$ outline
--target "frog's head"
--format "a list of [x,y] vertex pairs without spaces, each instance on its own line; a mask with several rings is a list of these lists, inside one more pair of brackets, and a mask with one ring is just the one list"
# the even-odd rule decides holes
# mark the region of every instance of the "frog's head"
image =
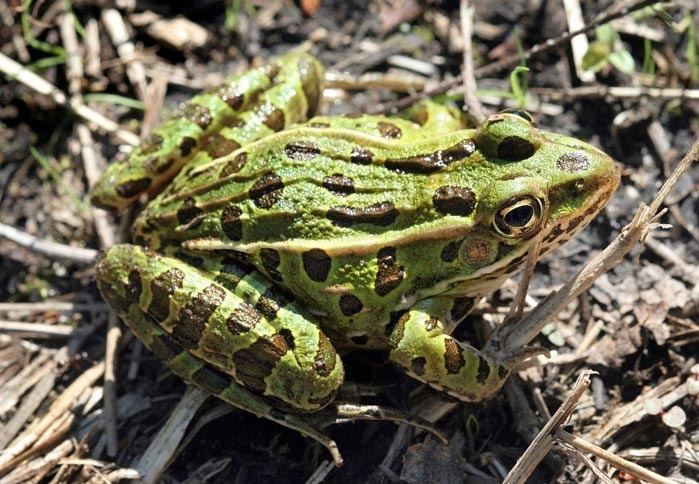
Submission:
[[[472,252],[474,258],[481,258],[480,269],[470,275],[467,287],[478,290],[485,281],[496,281],[522,268],[536,235],[542,234],[541,255],[573,237],[585,227],[604,206],[618,186],[620,174],[613,159],[593,146],[570,137],[539,131],[527,113],[505,113],[491,115],[476,132],[475,143],[490,176],[483,183],[477,206],[476,224],[479,228],[473,231],[476,241],[465,241],[467,259]],[[488,250],[475,250],[484,233],[489,233]],[[472,268],[480,264],[469,264]]]

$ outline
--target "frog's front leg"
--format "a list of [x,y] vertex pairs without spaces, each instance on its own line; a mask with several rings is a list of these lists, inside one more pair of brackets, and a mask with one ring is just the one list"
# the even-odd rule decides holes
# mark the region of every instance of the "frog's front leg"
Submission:
[[[220,375],[215,380],[229,381],[257,394],[277,400],[285,406],[304,411],[316,411],[332,401],[344,378],[342,362],[331,343],[314,322],[289,300],[282,299],[260,275],[230,259],[205,259],[201,261],[204,272],[178,259],[160,255],[142,247],[130,245],[117,245],[107,251],[97,265],[98,286],[104,297],[144,343],[160,357],[179,376],[211,391],[211,375]],[[226,396],[241,393],[234,389],[214,392],[228,402]],[[240,402],[230,401],[234,405],[250,410]]]
[[422,301],[400,317],[390,337],[390,359],[403,368],[411,376],[464,401],[476,401],[489,398],[499,390],[508,375],[511,368],[501,363],[491,356],[467,344],[462,343],[448,334],[446,316],[454,304],[454,299],[445,297],[437,297]]

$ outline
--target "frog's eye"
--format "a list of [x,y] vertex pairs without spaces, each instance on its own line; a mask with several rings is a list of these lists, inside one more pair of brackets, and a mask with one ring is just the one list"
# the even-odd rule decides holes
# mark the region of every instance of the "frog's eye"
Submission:
[[506,237],[522,237],[530,234],[539,226],[542,220],[543,204],[541,200],[530,195],[526,195],[509,200],[498,209],[495,216],[494,225],[497,232]]
[[475,142],[477,148],[486,156],[510,162],[524,160],[534,155],[543,142],[543,137],[539,130],[534,127],[528,119],[512,113],[501,113],[490,116],[481,126],[476,133]]
[[500,111],[502,113],[506,113],[515,115],[525,120],[532,125],[536,126],[534,119],[530,113],[526,111],[520,109],[512,108],[508,108]]

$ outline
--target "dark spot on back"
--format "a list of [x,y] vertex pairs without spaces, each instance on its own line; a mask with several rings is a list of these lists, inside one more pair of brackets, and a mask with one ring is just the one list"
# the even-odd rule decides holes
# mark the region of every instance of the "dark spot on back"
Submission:
[[363,223],[381,226],[387,226],[394,223],[399,213],[392,202],[386,201],[374,204],[364,208],[349,207],[345,206],[331,207],[327,213],[327,218],[337,225],[344,227],[350,227],[354,225]]
[[311,159],[319,155],[321,152],[317,145],[311,142],[305,141],[299,141],[297,142],[292,142],[287,144],[284,149],[286,156],[292,159],[302,161]]
[[445,167],[452,162],[469,157],[475,152],[475,145],[472,140],[464,140],[448,148],[428,153],[400,158],[386,159],[383,165],[388,169],[401,172],[420,174],[427,174],[435,172]]
[[531,142],[524,138],[517,136],[508,136],[499,142],[497,149],[497,156],[502,159],[513,161],[522,160],[530,157],[536,152],[536,147]]
[[323,181],[323,187],[328,190],[334,193],[341,195],[347,195],[355,192],[354,182],[351,178],[344,176],[341,174],[333,174],[333,175],[325,177]]
[[468,188],[459,186],[443,186],[437,189],[433,197],[433,203],[436,209],[443,214],[449,215],[469,216],[473,211],[476,204],[476,197],[473,191]]
[[244,100],[244,95],[239,92],[236,87],[232,86],[227,86],[221,91],[220,95],[221,99],[232,109],[237,111],[243,106]]
[[192,151],[196,146],[196,141],[193,137],[185,136],[180,143],[179,148],[181,157],[188,157],[192,152]]
[[233,140],[224,137],[218,133],[214,133],[206,137],[202,144],[203,147],[210,156],[214,159],[222,157],[227,155],[240,148],[240,144]]
[[150,187],[151,183],[151,179],[147,177],[138,179],[126,181],[118,185],[115,190],[120,197],[126,198],[130,198],[144,192]]
[[226,236],[231,240],[238,241],[242,239],[242,222],[240,218],[242,214],[242,210],[238,207],[234,205],[229,205],[223,209],[221,216],[221,227]]
[[253,202],[260,208],[268,209],[273,206],[281,199],[284,185],[280,176],[273,172],[270,172],[259,178],[252,186],[249,191],[249,195]]
[[199,126],[203,130],[207,129],[212,121],[212,117],[210,112],[208,108],[204,106],[199,105],[190,103],[185,106],[184,112],[184,116],[192,122]]
[[388,122],[380,121],[376,124],[379,131],[382,136],[388,138],[397,139],[402,136],[402,132],[400,128],[396,125]]
[[355,296],[351,294],[345,294],[340,297],[339,302],[339,306],[341,311],[343,315],[347,316],[351,316],[358,313],[363,309],[363,305],[360,299]]
[[353,163],[363,165],[367,165],[372,163],[373,157],[373,153],[369,150],[365,148],[356,146],[352,150],[350,160]]
[[247,161],[247,152],[243,151],[227,162],[224,166],[219,175],[219,178],[225,178],[231,175],[239,172],[245,165]]
[[193,221],[199,217],[199,221],[188,227],[188,229],[194,229],[202,222],[203,210],[196,206],[194,199],[188,196],[184,201],[181,207],[177,211],[177,218],[180,225],[186,225]]
[[320,249],[312,249],[302,253],[302,259],[304,270],[310,279],[317,282],[323,282],[327,279],[331,267],[332,261],[326,252]]
[[285,116],[284,111],[278,108],[274,108],[272,112],[267,115],[265,121],[264,119],[264,124],[274,131],[281,131],[285,126]]

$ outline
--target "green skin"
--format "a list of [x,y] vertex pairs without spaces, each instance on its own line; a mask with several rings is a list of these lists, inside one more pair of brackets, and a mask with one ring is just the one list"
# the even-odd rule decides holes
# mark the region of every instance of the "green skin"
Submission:
[[97,206],[121,210],[145,192],[154,196],[134,223],[134,244],[109,248],[97,265],[98,286],[108,303],[174,372],[236,406],[297,428],[288,413],[282,418],[275,410],[316,411],[330,403],[344,380],[343,364],[335,349],[360,348],[382,350],[409,375],[465,401],[485,400],[498,390],[511,369],[513,360],[482,352],[449,336],[478,298],[498,288],[504,279],[521,269],[537,235],[542,236],[542,254],[575,236],[603,207],[619,183],[619,173],[611,157],[579,140],[538,130],[523,114],[494,114],[478,129],[464,129],[457,112],[430,102],[420,104],[400,118],[377,116],[311,118],[321,93],[323,67],[309,54],[292,53],[230,80],[224,86],[193,98],[185,108],[185,115],[166,122],[127,161],[111,165],[92,194]]

